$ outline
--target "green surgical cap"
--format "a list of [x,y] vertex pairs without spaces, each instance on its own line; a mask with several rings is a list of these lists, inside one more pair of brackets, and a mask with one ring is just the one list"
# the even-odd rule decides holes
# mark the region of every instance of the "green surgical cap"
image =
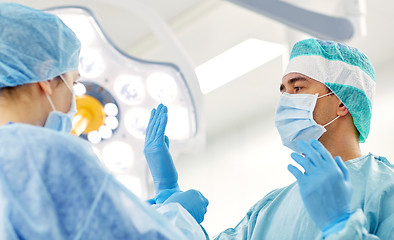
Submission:
[[80,46],[80,42],[75,35],[57,16],[17,4],[4,2],[0,4],[0,88],[10,87],[52,79],[64,73],[78,69]]
[[316,39],[307,39],[298,42],[294,45],[291,54],[289,63],[284,75],[294,72],[299,73],[321,82],[334,92],[337,96],[347,108],[352,116],[354,124],[360,134],[359,142],[365,142],[370,130],[370,125],[372,110],[372,105],[375,93],[375,87],[376,83],[375,76],[375,71],[367,56],[356,49],[340,43]]

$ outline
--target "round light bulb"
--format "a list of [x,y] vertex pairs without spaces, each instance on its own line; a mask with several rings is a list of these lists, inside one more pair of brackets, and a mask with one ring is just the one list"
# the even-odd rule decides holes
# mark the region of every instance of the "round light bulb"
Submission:
[[175,100],[177,96],[178,90],[178,88],[175,80],[174,77],[166,73],[162,72],[155,72],[148,76],[147,81],[147,87],[148,91],[152,98],[159,102],[169,103]]
[[146,128],[148,124],[150,115],[150,111],[148,109],[142,108],[133,108],[126,112],[125,117],[125,122],[126,128],[129,133],[136,138],[140,139],[144,139],[145,138],[145,134]]
[[110,116],[105,118],[105,122],[106,126],[107,126],[113,130],[117,128],[118,128],[119,124],[119,122],[117,118],[115,117]]
[[117,116],[117,115],[119,111],[119,110],[116,104],[112,103],[108,103],[106,104],[105,104],[104,108],[104,112],[109,116]]
[[88,139],[91,143],[96,144],[100,142],[101,142],[101,136],[99,132],[97,131],[91,131],[93,132],[89,132],[87,136]]
[[105,64],[103,59],[102,58],[102,57],[98,51],[94,49],[91,49],[81,52],[79,60],[80,64],[79,65],[79,71],[82,77],[93,78],[97,77],[101,74],[102,74],[105,68]]
[[187,108],[174,105],[168,105],[168,122],[166,130],[166,133],[170,139],[177,140],[185,140],[191,137],[190,126],[190,117]]
[[145,89],[142,79],[143,81],[142,77],[135,75],[125,75],[118,77],[115,81],[114,86],[115,92],[119,99],[123,102],[130,105],[136,105],[140,103],[144,100],[145,96]]
[[112,131],[110,127],[104,125],[99,128],[99,133],[101,137],[101,138],[106,139],[108,139],[112,137]]
[[124,142],[118,141],[113,141],[108,144],[103,148],[102,155],[103,160],[105,165],[110,171],[115,172],[124,172],[130,169],[130,168],[133,164],[134,158],[134,154],[132,149],[130,145]]
[[128,175],[120,175],[116,176],[116,179],[128,189],[136,195],[136,196],[141,197],[142,197],[142,185],[141,180],[136,177]]
[[85,94],[86,94],[87,91],[85,85],[81,83],[76,83],[78,84],[75,84],[73,88],[74,88],[75,95],[77,96],[81,96]]

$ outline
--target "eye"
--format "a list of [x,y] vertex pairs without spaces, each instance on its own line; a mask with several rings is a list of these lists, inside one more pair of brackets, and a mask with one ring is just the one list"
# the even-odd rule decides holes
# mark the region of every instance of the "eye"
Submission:
[[296,93],[302,90],[303,87],[295,86],[294,89]]

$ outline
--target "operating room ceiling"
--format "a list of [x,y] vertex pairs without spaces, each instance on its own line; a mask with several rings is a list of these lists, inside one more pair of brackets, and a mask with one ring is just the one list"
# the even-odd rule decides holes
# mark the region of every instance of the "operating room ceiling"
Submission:
[[[282,24],[224,0],[144,0],[143,2],[154,9],[166,20],[185,49],[193,63],[197,66],[248,38],[255,38],[287,45],[295,40],[306,36],[299,32],[290,30]],[[265,64],[204,96],[205,106],[205,117],[208,136],[222,132],[254,119],[258,121],[263,121],[265,115],[272,115],[279,95],[278,87],[283,66],[286,61],[279,57],[270,62]],[[107,2],[94,0],[75,1],[45,0],[18,0],[9,2],[16,2],[40,9],[68,5],[83,6],[92,10],[105,31],[112,41],[121,49],[130,54],[143,59],[166,61],[171,61],[171,57],[159,44],[146,25],[137,17],[129,13],[126,8],[118,7],[113,4],[116,0]],[[389,62],[394,62],[394,2],[389,0],[367,0],[367,24],[368,36],[353,39],[347,43],[354,46],[367,54],[377,69]],[[300,0],[294,2],[309,9],[333,15],[338,14],[338,1],[312,0]],[[379,71],[377,75],[379,82]]]

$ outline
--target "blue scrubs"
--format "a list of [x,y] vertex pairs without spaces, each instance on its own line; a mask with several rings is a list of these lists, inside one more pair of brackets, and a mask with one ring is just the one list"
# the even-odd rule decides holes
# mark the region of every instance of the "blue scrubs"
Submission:
[[[126,239],[187,239],[200,239],[204,237],[201,228],[187,212],[178,204],[164,205],[160,211],[163,215],[147,204],[141,201],[133,194],[116,181],[113,177],[103,169],[89,143],[74,136],[39,127],[23,124],[9,124],[0,128],[0,239],[14,240],[19,239],[63,239],[103,240]],[[183,223],[183,227],[177,228],[171,219],[164,216],[176,216],[179,222]]]
[[[353,192],[351,206],[354,211],[347,223],[346,227],[340,233],[329,235],[326,239],[333,240],[337,240],[341,239],[345,240],[374,239],[394,240],[394,167],[384,158],[375,156],[370,154],[351,160],[344,162],[349,170],[350,176],[353,186]],[[259,240],[284,239],[288,240],[293,239],[307,240],[322,239],[322,234],[309,216],[303,204],[299,191],[297,182],[289,186],[281,189],[274,190],[253,206],[248,212],[244,218],[235,228],[231,228],[226,230],[215,237],[216,240],[241,239]]]

